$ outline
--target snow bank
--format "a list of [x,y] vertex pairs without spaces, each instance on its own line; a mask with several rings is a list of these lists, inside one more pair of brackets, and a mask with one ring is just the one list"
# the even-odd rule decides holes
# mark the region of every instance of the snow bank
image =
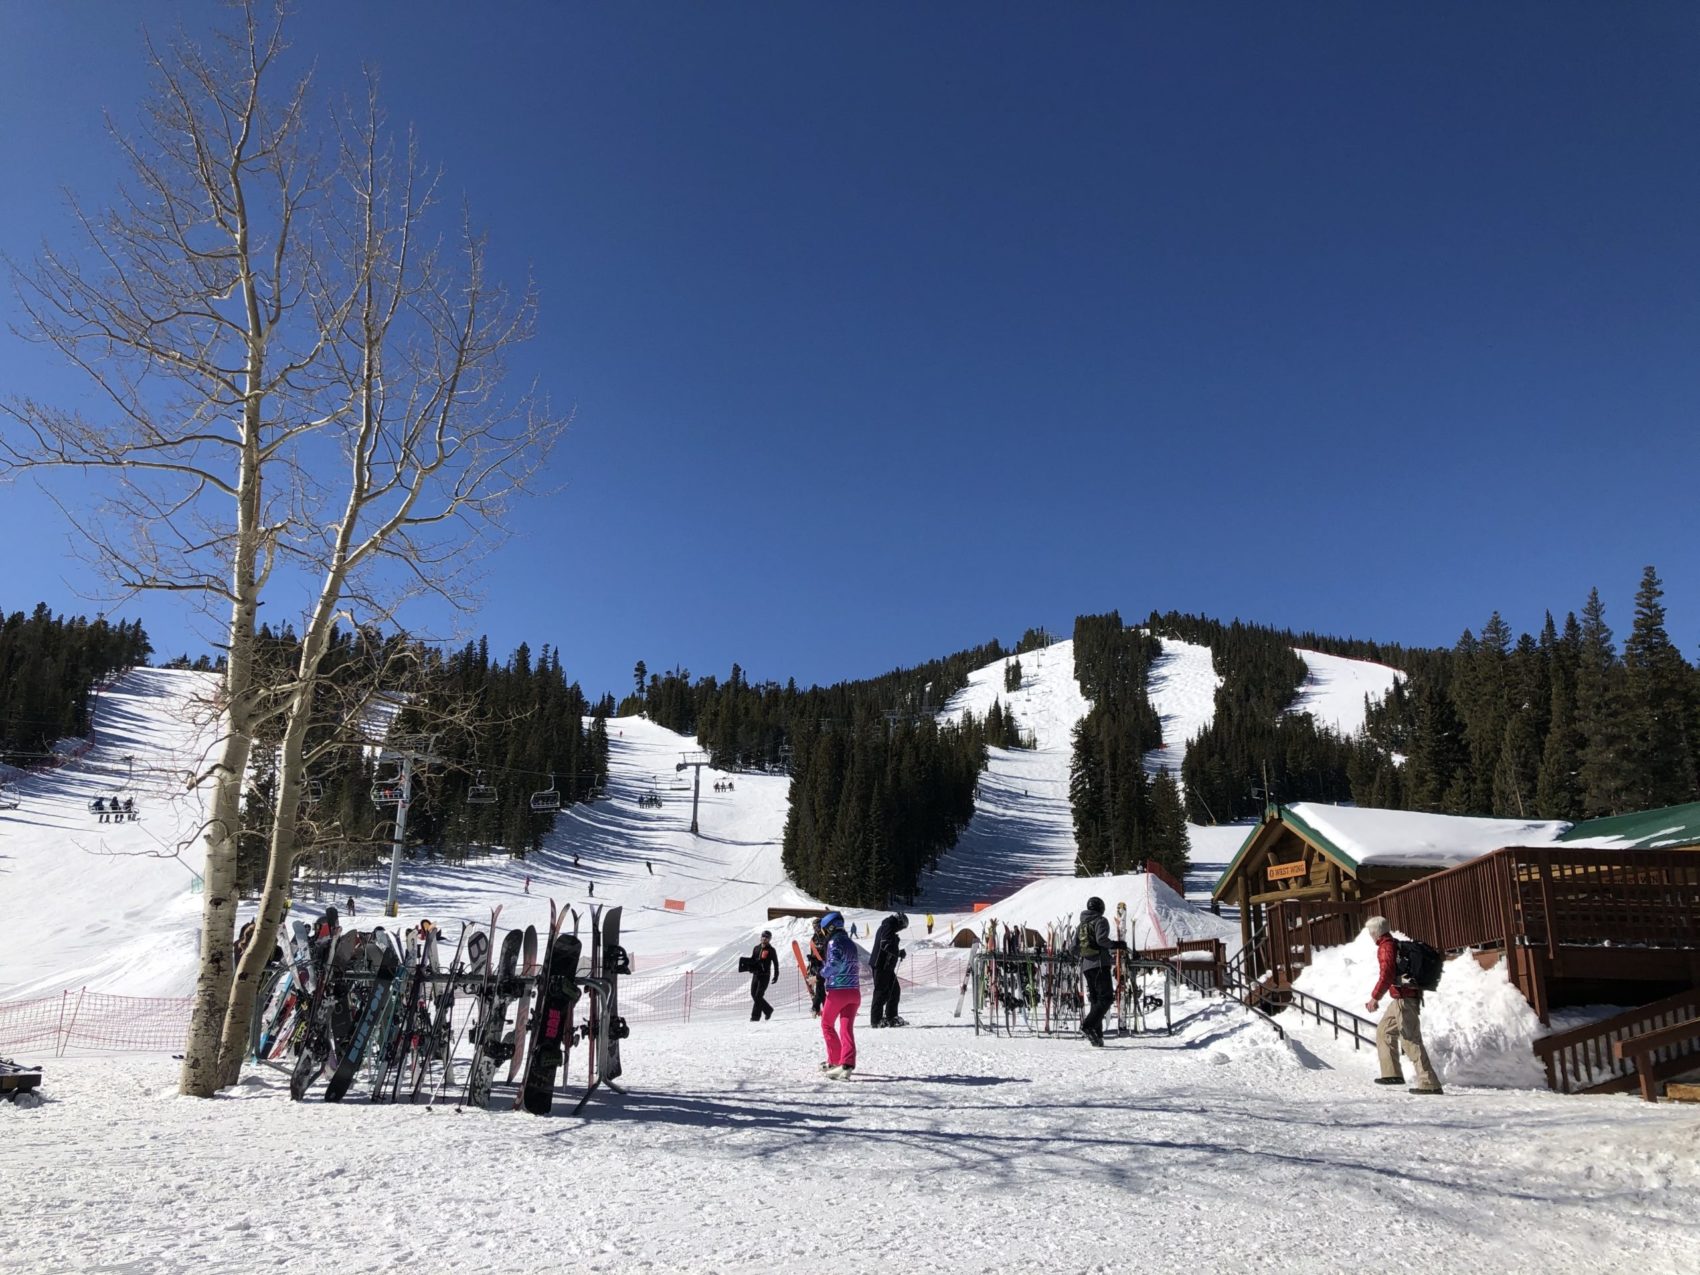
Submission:
[[1112,876],[1049,878],[1029,884],[964,922],[978,928],[993,917],[1001,924],[1021,925],[1042,932],[1052,923],[1061,922],[1073,927],[1089,896],[1103,897],[1113,927],[1117,904],[1125,902],[1132,931],[1127,937],[1130,946],[1147,949],[1173,947],[1183,940],[1220,938],[1237,948],[1238,924],[1224,919],[1185,899],[1160,880],[1148,874],[1125,874]]
[[[1503,961],[1484,970],[1474,956],[1466,955],[1448,961],[1439,990],[1426,996],[1422,1018],[1424,1037],[1430,1058],[1445,1083],[1506,1088],[1545,1088],[1544,1067],[1531,1051],[1534,1040],[1549,1033],[1522,995],[1510,982]],[[1361,1015],[1378,976],[1376,944],[1361,932],[1351,943],[1315,952],[1312,964],[1294,981],[1296,989]],[[1364,1052],[1365,1067],[1374,1067],[1374,1052]]]

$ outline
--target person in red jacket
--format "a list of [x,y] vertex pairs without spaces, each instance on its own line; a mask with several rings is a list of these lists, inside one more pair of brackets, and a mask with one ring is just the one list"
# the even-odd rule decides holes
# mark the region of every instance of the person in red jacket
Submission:
[[1366,1008],[1373,1014],[1377,1011],[1383,993],[1390,994],[1391,1000],[1377,1028],[1377,1046],[1381,1074],[1375,1083],[1388,1085],[1404,1083],[1399,1058],[1400,1047],[1415,1068],[1417,1083],[1409,1092],[1420,1094],[1441,1094],[1443,1090],[1424,1047],[1421,1030],[1422,991],[1418,988],[1401,986],[1397,970],[1397,945],[1388,922],[1384,917],[1377,916],[1367,919],[1364,929],[1377,944],[1379,977]]

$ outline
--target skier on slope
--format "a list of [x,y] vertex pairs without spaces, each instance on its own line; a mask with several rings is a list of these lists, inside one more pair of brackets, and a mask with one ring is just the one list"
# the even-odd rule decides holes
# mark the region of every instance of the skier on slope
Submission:
[[1093,895],[1087,902],[1086,909],[1081,913],[1077,934],[1077,945],[1081,970],[1086,983],[1089,1011],[1081,1020],[1081,1029],[1088,1043],[1096,1047],[1103,1047],[1102,1025],[1113,998],[1111,970],[1112,952],[1127,950],[1124,940],[1112,940],[1103,899]]
[[845,930],[841,912],[830,911],[820,919],[827,941],[822,980],[826,988],[821,1024],[827,1055],[823,1069],[830,1078],[847,1080],[856,1068],[857,1056],[854,1035],[854,1022],[861,1003],[860,980],[860,954],[853,940]]
[[907,927],[908,919],[902,912],[886,917],[876,932],[870,955],[874,984],[871,1006],[870,1026],[875,1028],[907,1025],[898,1015],[900,988],[897,972],[898,964],[906,955],[899,942],[898,934]]
[[773,1008],[764,997],[770,981],[777,982],[779,975],[779,967],[777,955],[771,943],[771,932],[763,930],[760,941],[753,950],[750,959],[752,1009],[750,1021],[754,1022],[772,1018]]

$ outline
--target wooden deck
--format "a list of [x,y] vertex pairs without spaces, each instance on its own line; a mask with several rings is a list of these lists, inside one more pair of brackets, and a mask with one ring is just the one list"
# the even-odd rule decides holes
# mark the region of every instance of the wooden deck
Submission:
[[1510,847],[1362,901],[1296,900],[1270,904],[1254,957],[1258,971],[1274,973],[1277,984],[1289,984],[1317,948],[1351,941],[1370,915],[1384,915],[1394,928],[1448,952],[1485,949],[1505,952],[1510,976],[1545,1022],[1557,991],[1568,999],[1572,989],[1597,997],[1602,989],[1631,984],[1675,990],[1700,984],[1700,850],[1624,851]]

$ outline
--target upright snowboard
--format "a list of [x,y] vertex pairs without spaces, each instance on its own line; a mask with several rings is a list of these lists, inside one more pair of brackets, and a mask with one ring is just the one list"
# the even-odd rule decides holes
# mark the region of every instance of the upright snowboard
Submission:
[[349,973],[371,972],[371,980],[352,985],[344,1003],[347,1008],[346,1035],[339,1036],[340,1061],[326,1087],[325,1101],[339,1102],[355,1080],[376,1027],[389,1008],[391,985],[400,967],[400,958],[393,941],[385,930],[374,930],[357,952]]
[[522,1093],[522,1104],[527,1111],[537,1115],[551,1114],[556,1076],[565,1063],[570,1045],[573,1013],[578,994],[576,979],[582,944],[576,934],[559,934],[551,945],[545,961],[531,1037],[531,1053]]

